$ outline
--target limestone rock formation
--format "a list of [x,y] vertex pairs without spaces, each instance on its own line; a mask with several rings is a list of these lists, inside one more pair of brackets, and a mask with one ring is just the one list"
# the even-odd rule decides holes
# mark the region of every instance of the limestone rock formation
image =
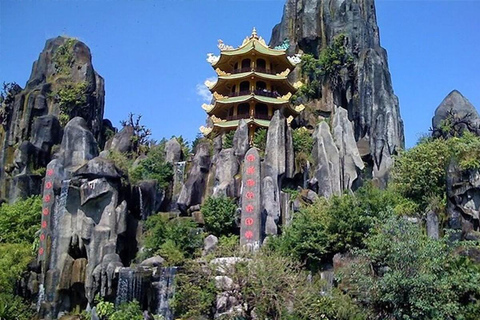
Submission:
[[465,129],[475,134],[480,135],[480,116],[474,106],[457,90],[454,90],[449,93],[436,109],[432,122],[433,136],[438,137],[442,136],[446,138],[455,135],[462,134]]
[[364,169],[364,164],[361,158],[357,147],[351,122],[348,119],[348,115],[346,110],[342,108],[336,108],[333,119],[333,137],[339,153],[340,167],[340,185],[343,190],[351,190],[353,184],[359,176],[362,169]]
[[[316,112],[329,113],[337,106],[348,110],[348,118],[353,121],[355,139],[361,146],[361,155],[368,163],[374,179],[381,185],[385,184],[392,164],[391,156],[404,146],[403,123],[400,116],[398,100],[393,91],[387,60],[386,51],[380,46],[379,31],[376,21],[374,0],[355,1],[351,0],[288,0],[285,6],[282,20],[273,30],[270,45],[275,46],[288,39],[290,44],[289,53],[311,53],[317,58],[321,51],[331,45],[336,37],[342,34],[345,38],[344,44],[353,61],[352,65],[346,66],[333,78],[326,77],[321,85],[321,101],[309,103]],[[299,119],[310,118],[304,112]],[[291,76],[299,78],[298,72]]]
[[199,143],[196,149],[196,153],[193,160],[192,166],[187,179],[181,190],[177,203],[178,207],[182,212],[186,212],[190,206],[201,204],[206,188],[207,177],[210,170],[211,161],[210,152],[210,144],[207,140]]
[[236,182],[235,177],[238,172],[239,168],[239,163],[235,154],[235,151],[232,147],[227,149],[223,149],[216,157],[215,162],[215,180],[213,192],[213,196],[222,196],[236,197],[237,193]]
[[315,168],[314,173],[314,177],[318,185],[318,194],[322,196],[329,197],[336,194],[340,194],[341,190],[340,177],[340,163],[339,152],[331,134],[329,126],[326,121],[322,121],[317,127],[313,135],[314,141],[313,152],[312,152]]
[[168,162],[173,164],[182,160],[183,159],[182,148],[180,144],[177,140],[176,138],[173,138],[168,141],[167,142],[165,146],[165,155],[166,153],[165,160]]
[[[54,146],[60,142],[62,135],[60,123],[64,126],[69,120],[75,117],[82,117],[85,121],[85,125],[94,137],[99,139],[102,133],[104,105],[104,80],[94,70],[89,48],[83,42],[70,38],[58,37],[47,41],[45,47],[33,65],[31,76],[23,90],[18,85],[11,87],[7,96],[0,109],[1,126],[0,133],[0,198],[13,201],[19,197],[23,197],[40,193],[39,173],[52,158],[51,152]],[[29,163],[21,163],[22,167],[16,167],[14,160],[14,153],[20,153],[20,157]],[[32,146],[23,143],[30,140]],[[22,144],[24,149],[18,150]]]
[[248,128],[248,126],[245,120],[241,119],[239,122],[238,127],[234,135],[233,140],[233,147],[235,154],[235,156],[239,157],[241,159],[249,149]]
[[480,240],[480,174],[479,170],[462,170],[456,162],[452,161],[447,170],[447,206],[448,224],[449,228],[457,231],[456,235],[457,239]]

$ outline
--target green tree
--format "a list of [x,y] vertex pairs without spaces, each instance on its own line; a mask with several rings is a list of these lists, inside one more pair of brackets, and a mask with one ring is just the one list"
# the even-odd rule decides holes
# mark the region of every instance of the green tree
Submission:
[[227,197],[221,196],[223,197],[208,197],[200,209],[203,215],[205,224],[205,230],[217,236],[225,235],[229,235],[235,232],[235,227],[236,211],[237,207],[234,200]]
[[317,270],[321,264],[330,260],[335,253],[348,251],[354,248],[364,248],[364,240],[378,221],[383,221],[390,213],[395,211],[399,214],[411,214],[415,207],[411,202],[389,190],[383,191],[369,184],[359,189],[355,194],[347,194],[340,196],[334,196],[329,199],[321,198],[314,204],[303,209],[294,215],[292,223],[282,231],[282,235],[271,239],[268,244],[273,249],[304,263],[309,269]]
[[20,200],[12,204],[5,203],[0,206],[0,243],[23,243],[32,244],[36,238],[36,233],[40,228],[42,206],[42,202],[40,196],[34,196],[24,200]]
[[165,258],[169,264],[174,265],[174,264],[183,263],[185,258],[191,258],[197,250],[203,246],[203,235],[199,230],[195,222],[189,218],[180,218],[170,219],[166,216],[162,214],[158,214],[149,217],[145,224],[145,249],[144,258],[158,254]]
[[447,238],[436,240],[427,237],[419,225],[398,217],[389,219],[386,223],[378,225],[378,231],[366,241],[366,249],[360,252],[356,259],[344,269],[340,276],[341,287],[370,311],[371,319],[478,319],[480,290],[476,284],[480,278],[480,266],[474,263],[467,256],[457,254],[461,247],[469,244],[447,243]]
[[159,144],[151,147],[144,159],[140,161],[136,167],[129,170],[129,176],[132,182],[137,182],[141,180],[149,179],[153,179],[157,180],[160,188],[164,189],[168,188],[173,177],[173,166],[165,161],[165,143],[163,142]]

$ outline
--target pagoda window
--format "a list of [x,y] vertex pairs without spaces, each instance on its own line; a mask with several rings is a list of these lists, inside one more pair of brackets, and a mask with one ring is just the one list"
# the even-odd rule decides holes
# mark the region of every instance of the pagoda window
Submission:
[[257,81],[256,84],[256,90],[266,90],[267,86],[265,82],[263,81]]
[[247,103],[243,103],[239,105],[238,104],[237,111],[237,115],[240,117],[238,118],[247,117],[249,116],[250,105]]
[[265,104],[261,103],[257,103],[255,106],[255,118],[260,119],[268,120],[268,106]]
[[238,70],[238,62],[236,62],[234,66],[234,69],[235,71]]
[[248,94],[250,93],[250,85],[249,81],[244,81],[240,83],[240,90],[239,95]]
[[233,85],[231,90],[232,96],[235,96],[236,90],[236,85]]
[[251,70],[251,60],[249,59],[244,59],[243,61],[242,59],[241,71],[243,72],[247,72]]
[[228,112],[228,117],[226,118],[230,119],[233,119],[234,113],[234,108],[232,108],[234,107],[230,108]]
[[257,59],[256,64],[256,70],[260,72],[266,72],[266,61],[263,59]]

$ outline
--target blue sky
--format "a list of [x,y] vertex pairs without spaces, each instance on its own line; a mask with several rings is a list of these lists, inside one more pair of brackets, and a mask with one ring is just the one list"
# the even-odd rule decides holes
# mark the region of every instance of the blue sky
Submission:
[[[105,78],[106,90],[105,117],[110,119],[115,126],[131,112],[143,115],[143,123],[152,129],[155,140],[179,134],[192,141],[206,118],[202,107],[202,85],[205,79],[215,75],[206,59],[206,53],[218,54],[217,40],[222,39],[225,43],[236,46],[256,27],[260,35],[269,40],[273,26],[281,20],[285,0],[189,0],[126,1],[94,0],[35,1],[0,0],[0,81],[14,81],[24,86],[30,74],[33,61],[37,59],[47,39],[60,35],[73,36],[86,43],[92,51],[94,68]],[[480,108],[480,34],[480,1],[393,1],[377,0],[376,5],[382,46],[387,50],[394,89],[399,98],[401,113],[404,120],[407,147],[414,145],[419,135],[428,131],[435,108],[451,90],[458,89],[478,108]]]

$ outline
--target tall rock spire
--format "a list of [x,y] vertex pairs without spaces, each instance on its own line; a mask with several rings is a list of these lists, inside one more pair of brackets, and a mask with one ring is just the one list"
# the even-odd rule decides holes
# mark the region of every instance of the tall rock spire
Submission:
[[[319,101],[311,102],[313,109],[323,112],[330,112],[338,106],[348,110],[348,116],[354,125],[354,133],[362,158],[368,163],[374,179],[382,186],[386,183],[392,162],[391,156],[404,146],[403,122],[400,115],[398,99],[393,91],[387,60],[387,53],[380,45],[379,29],[377,25],[374,0],[287,0],[281,22],[273,28],[270,46],[278,45],[288,38],[290,42],[289,54],[299,53],[307,53],[317,57],[341,35],[345,36],[344,45],[347,52],[353,59],[353,63],[340,70],[338,78],[334,81],[326,76],[321,84]],[[301,78],[299,73],[292,75]]]

